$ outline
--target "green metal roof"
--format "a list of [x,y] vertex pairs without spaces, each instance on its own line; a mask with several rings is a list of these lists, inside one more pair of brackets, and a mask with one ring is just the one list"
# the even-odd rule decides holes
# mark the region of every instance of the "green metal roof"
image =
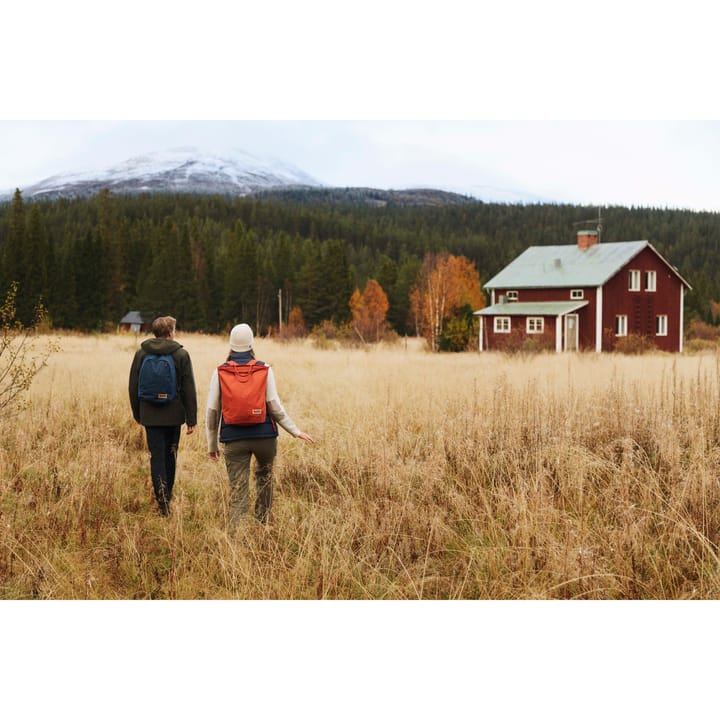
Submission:
[[503,316],[507,315],[538,316],[561,316],[575,311],[587,305],[588,301],[559,301],[537,302],[508,302],[498,303],[473,313],[475,315],[492,316],[499,315]]
[[[507,289],[565,287],[569,288],[598,287],[604,284],[645,248],[650,247],[667,265],[667,261],[646,240],[638,241],[611,243],[598,243],[582,251],[576,244],[530,247],[485,284],[486,289]],[[686,286],[691,287],[669,263],[670,268]]]

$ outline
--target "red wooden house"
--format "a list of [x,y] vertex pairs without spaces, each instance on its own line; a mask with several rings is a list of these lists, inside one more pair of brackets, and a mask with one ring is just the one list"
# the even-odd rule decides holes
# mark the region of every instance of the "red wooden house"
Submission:
[[646,336],[660,351],[681,352],[683,348],[683,312],[685,291],[691,288],[674,267],[647,241],[599,243],[597,231],[579,231],[577,245],[530,247],[483,286],[490,292],[490,305],[474,313],[480,318],[479,351],[508,348],[533,338],[539,347],[554,348],[557,352],[581,350],[612,351],[619,338],[632,334]]

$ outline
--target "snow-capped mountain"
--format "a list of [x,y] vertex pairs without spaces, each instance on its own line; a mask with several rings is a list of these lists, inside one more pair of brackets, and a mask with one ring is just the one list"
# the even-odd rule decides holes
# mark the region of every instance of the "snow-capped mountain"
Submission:
[[[555,202],[529,193],[503,189],[488,184],[465,187],[436,186],[434,190],[425,186],[410,186],[403,190],[384,190],[368,188],[332,188],[321,183],[300,169],[279,160],[259,157],[238,149],[214,153],[194,147],[181,147],[170,150],[141,155],[104,169],[58,174],[21,188],[24,200],[47,200],[92,196],[107,188],[117,195],[181,193],[186,194],[214,194],[232,196],[255,194],[266,196],[291,197],[305,201],[321,198],[372,205],[437,205],[454,204],[480,200],[486,202],[514,203]],[[14,192],[14,188],[0,193],[0,202],[10,202]]]
[[24,199],[56,199],[60,197],[82,197],[95,194],[106,188],[117,194],[163,193],[225,194],[241,196],[260,190],[288,186],[322,187],[321,183],[297,168],[279,161],[261,158],[239,150],[219,154],[209,153],[193,147],[185,147],[135,157],[100,171],[80,172],[56,175],[21,189]]

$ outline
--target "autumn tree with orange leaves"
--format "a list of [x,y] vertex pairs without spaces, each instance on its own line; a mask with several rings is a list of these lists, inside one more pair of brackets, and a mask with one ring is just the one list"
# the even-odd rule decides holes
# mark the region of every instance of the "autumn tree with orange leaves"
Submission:
[[387,295],[377,281],[371,279],[367,281],[363,294],[356,288],[349,302],[352,318],[353,328],[363,342],[377,342],[381,340],[387,331],[386,317],[389,306]]
[[483,308],[486,301],[481,290],[479,276],[474,264],[465,257],[442,253],[440,254],[426,254],[418,279],[410,295],[410,311],[415,323],[417,333],[426,338],[432,351],[440,350],[440,343],[447,320],[458,315],[463,308],[468,306],[475,310]]

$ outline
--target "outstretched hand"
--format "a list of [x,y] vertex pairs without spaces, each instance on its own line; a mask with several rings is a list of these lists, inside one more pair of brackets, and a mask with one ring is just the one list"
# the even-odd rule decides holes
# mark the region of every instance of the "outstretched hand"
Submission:
[[308,442],[312,444],[316,444],[313,438],[308,434],[303,432],[301,432],[297,437]]

